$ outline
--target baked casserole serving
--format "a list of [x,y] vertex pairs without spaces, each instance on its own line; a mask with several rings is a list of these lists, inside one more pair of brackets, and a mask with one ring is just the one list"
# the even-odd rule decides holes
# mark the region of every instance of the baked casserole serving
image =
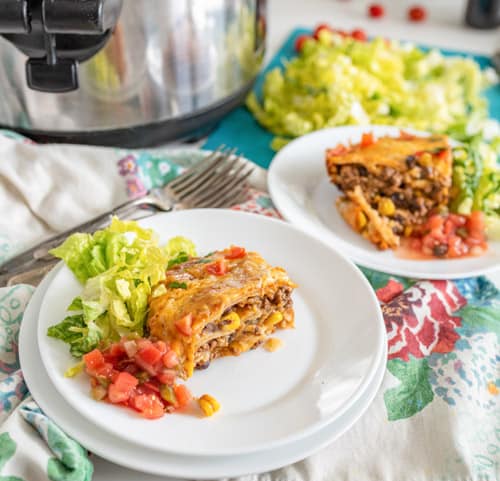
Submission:
[[359,144],[348,146],[340,145],[326,151],[326,167],[331,180],[344,194],[337,201],[337,208],[348,224],[380,249],[395,248],[399,246],[401,236],[410,236],[414,230],[423,224],[431,213],[447,207],[452,179],[452,157],[447,136],[438,135],[423,137],[402,133],[400,137],[383,137],[376,139],[370,134],[364,134]]
[[184,378],[191,377],[195,368],[201,369],[207,367],[212,360],[222,356],[237,355],[259,346],[277,329],[294,327],[294,313],[291,295],[295,285],[282,268],[269,265],[259,254],[237,247],[233,247],[225,250],[214,252],[204,257],[190,259],[166,271],[166,279],[154,288],[149,305],[148,326],[150,335],[167,343],[177,352],[179,360],[179,375]]

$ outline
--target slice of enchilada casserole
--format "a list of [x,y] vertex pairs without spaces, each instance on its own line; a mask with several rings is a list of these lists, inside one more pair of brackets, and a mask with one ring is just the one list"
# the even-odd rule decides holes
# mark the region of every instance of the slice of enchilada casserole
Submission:
[[413,230],[424,223],[430,213],[447,207],[452,178],[452,156],[447,137],[438,135],[427,137],[419,137],[403,133],[399,138],[383,137],[375,140],[371,134],[364,134],[362,140],[359,144],[348,146],[340,145],[326,151],[326,167],[331,181],[345,194],[337,200],[337,209],[350,226],[381,249],[396,248],[399,244],[401,236],[410,236]]
[[201,258],[194,258],[167,270],[165,280],[155,287],[149,304],[148,327],[151,335],[168,343],[177,353],[179,358],[180,376],[186,378],[191,376],[195,368],[206,368],[213,359],[229,355],[236,355],[257,347],[277,329],[294,327],[294,313],[291,295],[295,285],[282,268],[269,265],[260,255],[254,252],[246,252],[242,247],[232,247],[223,251],[218,251]]

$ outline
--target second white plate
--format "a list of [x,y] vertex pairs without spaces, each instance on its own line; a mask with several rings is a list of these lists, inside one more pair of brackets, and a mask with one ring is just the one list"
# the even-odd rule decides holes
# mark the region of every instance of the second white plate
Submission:
[[72,361],[66,344],[46,336],[47,328],[65,318],[65,310],[73,297],[79,294],[81,287],[66,266],[59,269],[49,287],[42,303],[38,329],[38,339],[42,360],[53,383],[65,399],[88,420],[118,437],[146,448],[192,455],[223,455],[252,452],[271,448],[303,438],[336,419],[352,405],[372,379],[385,344],[385,330],[378,302],[371,287],[357,268],[333,249],[286,223],[261,216],[232,211],[207,209],[183,211],[155,216],[141,222],[142,226],[154,228],[163,243],[177,234],[193,239],[201,254],[234,244],[260,252],[271,264],[283,266],[299,286],[293,296],[296,314],[296,329],[279,333],[285,346],[274,354],[259,349],[235,358],[229,357],[214,361],[208,370],[196,372],[187,385],[196,396],[209,392],[221,402],[223,409],[212,418],[203,419],[186,415],[170,415],[154,421],[145,420],[132,411],[92,400],[89,394],[88,380],[84,374],[75,379],[64,378],[63,374]]
[[[335,206],[335,200],[342,194],[329,180],[325,165],[325,150],[340,143],[359,142],[363,132],[372,132],[377,136],[399,136],[400,128],[388,126],[347,126],[320,130],[294,140],[277,153],[271,164],[268,175],[268,187],[274,203],[285,218],[307,232],[323,240],[349,257],[358,264],[387,273],[416,278],[449,279],[481,275],[500,268],[500,242],[490,241],[487,253],[480,257],[460,259],[434,260],[413,260],[398,258],[391,250],[381,251],[368,241],[353,231],[340,215]],[[422,135],[427,134],[410,129],[404,130]]]

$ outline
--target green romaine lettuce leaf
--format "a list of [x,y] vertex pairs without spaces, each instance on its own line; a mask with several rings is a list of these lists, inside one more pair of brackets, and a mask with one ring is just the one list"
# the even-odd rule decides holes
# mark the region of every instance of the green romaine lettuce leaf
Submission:
[[109,227],[94,234],[73,234],[62,245],[51,251],[55,255],[64,260],[80,282],[84,284],[81,294],[71,302],[68,310],[79,314],[69,316],[58,324],[49,328],[48,335],[62,340],[70,345],[70,351],[76,358],[96,347],[100,342],[115,341],[124,335],[134,334],[143,335],[145,321],[148,308],[148,299],[154,286],[165,277],[165,271],[171,261],[187,260],[196,254],[195,246],[191,241],[182,237],[174,237],[163,247],[159,247],[157,237],[151,229],[143,229],[135,221],[121,221],[114,217]]

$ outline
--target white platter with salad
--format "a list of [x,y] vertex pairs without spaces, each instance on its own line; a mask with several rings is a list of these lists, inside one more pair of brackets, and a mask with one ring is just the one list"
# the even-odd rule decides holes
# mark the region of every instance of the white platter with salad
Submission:
[[[140,221],[140,225],[114,220],[110,227],[93,235],[76,234],[53,252],[67,263],[56,271],[42,302],[37,333],[41,357],[49,377],[62,397],[89,422],[119,438],[147,449],[187,455],[223,455],[247,453],[280,446],[302,439],[341,417],[363,394],[378,371],[386,342],[384,325],[377,299],[362,273],[337,251],[284,222],[235,211],[203,209],[163,214]],[[356,292],[360,299],[353,305],[349,293]]]
[[476,151],[472,145],[466,147],[448,138],[414,130],[387,126],[347,126],[320,130],[294,140],[278,152],[269,168],[268,185],[274,203],[286,219],[338,249],[358,264],[392,274],[416,278],[450,279],[479,275],[500,269],[500,171],[496,165],[496,156],[484,144]]

